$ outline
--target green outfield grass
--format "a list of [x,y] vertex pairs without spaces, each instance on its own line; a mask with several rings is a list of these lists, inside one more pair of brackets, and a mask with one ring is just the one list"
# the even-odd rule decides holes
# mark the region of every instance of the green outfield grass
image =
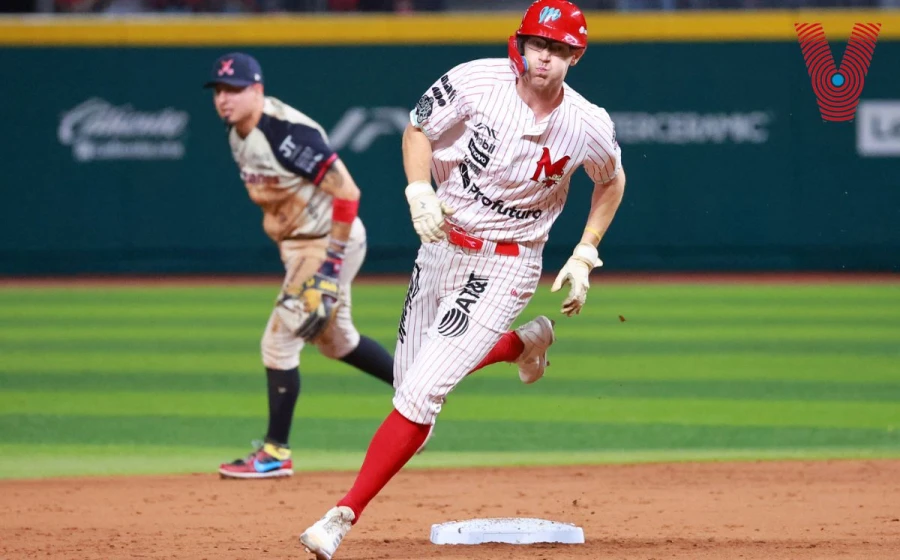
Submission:
[[[820,285],[606,285],[598,277],[583,315],[570,319],[558,315],[559,298],[543,286],[520,320],[542,313],[559,318],[549,373],[537,385],[520,384],[513,365],[495,365],[467,379],[448,400],[428,452],[413,460],[416,467],[776,458],[900,457],[900,284]],[[259,339],[278,287],[148,288],[0,288],[0,477],[214,471],[218,463],[247,453],[251,440],[262,437],[266,422],[265,377],[259,359]],[[339,362],[325,360],[310,347],[302,355],[303,394],[297,408],[292,441],[299,469],[356,469],[373,431],[391,408],[391,389]],[[392,349],[405,287],[361,285],[354,288],[354,313],[360,330]]]

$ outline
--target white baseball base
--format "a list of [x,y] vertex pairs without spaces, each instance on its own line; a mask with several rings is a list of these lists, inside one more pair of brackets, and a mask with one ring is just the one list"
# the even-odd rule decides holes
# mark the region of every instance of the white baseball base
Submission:
[[448,522],[433,525],[431,531],[431,543],[438,545],[474,545],[486,543],[525,544],[546,543],[581,544],[585,542],[583,529],[572,524],[533,518],[487,518]]

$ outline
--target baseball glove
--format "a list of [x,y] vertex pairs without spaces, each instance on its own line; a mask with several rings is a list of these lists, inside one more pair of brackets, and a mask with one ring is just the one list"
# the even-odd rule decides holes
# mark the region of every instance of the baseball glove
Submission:
[[317,273],[303,284],[298,291],[283,292],[277,302],[275,310],[282,322],[297,336],[307,341],[313,341],[326,330],[335,316],[338,306],[340,291],[339,285],[333,278]]

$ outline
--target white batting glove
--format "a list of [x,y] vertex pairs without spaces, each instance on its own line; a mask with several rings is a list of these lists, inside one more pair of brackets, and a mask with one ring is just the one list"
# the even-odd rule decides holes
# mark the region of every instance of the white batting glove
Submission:
[[565,284],[570,284],[570,292],[563,302],[561,312],[570,317],[580,313],[581,309],[585,304],[587,292],[590,286],[588,278],[591,270],[596,267],[602,266],[602,262],[599,258],[597,248],[587,243],[579,243],[575,248],[572,255],[560,271],[551,288],[551,292],[558,292]]
[[430,183],[422,181],[415,181],[406,187],[405,192],[409,205],[414,228],[423,243],[437,242],[446,237],[446,233],[443,229],[444,223],[444,216],[453,214],[454,210],[438,199],[436,194]]

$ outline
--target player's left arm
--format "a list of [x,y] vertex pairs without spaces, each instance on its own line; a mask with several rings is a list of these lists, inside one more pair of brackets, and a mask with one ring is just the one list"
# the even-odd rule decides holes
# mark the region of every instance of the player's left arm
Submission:
[[589,277],[590,271],[603,264],[599,256],[598,246],[613,219],[623,197],[625,185],[625,172],[620,168],[618,173],[613,180],[605,184],[595,184],[593,192],[591,206],[586,225],[580,241],[576,246],[573,253],[559,273],[551,289],[552,293],[558,291],[566,284],[570,284],[570,290],[561,307],[561,312],[568,316],[579,314],[586,301],[587,292],[590,286]]
[[626,180],[624,169],[620,168],[614,179],[605,184],[594,184],[591,206],[586,225],[580,243],[597,247],[608,229],[618,209],[624,194]]
[[603,264],[599,256],[598,246],[609,227],[619,207],[624,194],[626,179],[621,163],[621,151],[615,139],[615,133],[611,121],[607,120],[612,135],[601,135],[585,163],[585,169],[594,182],[591,206],[586,224],[581,237],[572,254],[558,274],[551,288],[552,293],[558,291],[566,284],[570,285],[570,290],[561,307],[561,312],[568,316],[579,314],[586,301],[587,292],[590,286],[589,277],[590,271]]

